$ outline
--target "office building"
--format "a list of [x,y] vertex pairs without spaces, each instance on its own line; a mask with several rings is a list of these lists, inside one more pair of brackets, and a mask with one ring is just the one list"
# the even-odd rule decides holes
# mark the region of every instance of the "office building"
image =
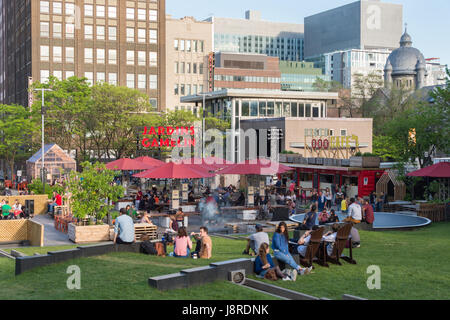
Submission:
[[0,0],[0,81],[0,101],[4,103],[16,103],[28,106],[28,93],[29,81],[37,81],[46,82],[51,74],[60,79],[66,79],[72,76],[85,77],[92,83],[101,81],[137,89],[147,93],[154,110],[165,105],[165,59],[165,0],[130,0],[126,1],[112,0],[48,0],[18,1]]
[[213,17],[206,19],[213,23],[214,33],[214,52],[221,52],[245,53],[256,54],[265,54],[270,56],[277,57],[281,60],[300,61],[304,60],[304,26],[300,24],[274,22],[262,20],[260,12],[256,11],[246,11],[246,19],[237,19]]
[[310,16],[305,18],[305,57],[308,59],[319,57],[324,54],[339,51],[343,51],[351,49],[361,49],[365,50],[376,49],[388,49],[392,50],[398,47],[398,41],[402,33],[403,21],[402,5],[381,2],[380,0],[361,0],[353,3]]
[[319,79],[327,82],[331,81],[331,77],[322,73],[322,68],[314,68],[314,63],[302,61],[303,62],[295,61],[280,61],[281,83],[281,89],[288,91],[315,91],[314,83]]
[[226,89],[248,89],[271,90],[281,90],[281,75],[279,67],[279,61],[277,57],[270,57],[265,55],[253,54],[223,53],[216,53],[214,58],[215,62],[214,70],[212,69],[213,75],[209,75],[214,81],[211,91]]
[[212,23],[205,21],[197,21],[192,17],[185,17],[181,19],[174,19],[167,15],[166,22],[166,89],[166,105],[164,106],[166,110],[189,110],[195,113],[197,112],[193,104],[186,103],[180,104],[180,97],[187,95],[195,95],[208,90],[208,55],[213,51],[212,28]]

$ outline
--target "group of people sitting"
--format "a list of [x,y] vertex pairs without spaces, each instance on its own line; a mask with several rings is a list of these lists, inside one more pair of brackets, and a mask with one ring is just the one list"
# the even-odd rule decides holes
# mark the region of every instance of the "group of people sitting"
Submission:
[[[189,257],[206,259],[210,259],[212,254],[212,241],[208,234],[208,227],[201,227],[199,233],[191,233],[191,237],[196,241],[196,249],[192,251],[193,243],[191,239],[187,234],[187,230],[185,226],[180,226],[176,229],[178,230],[177,235],[173,241],[164,240],[167,242],[173,242],[174,246],[174,250],[171,256],[178,257]],[[115,219],[114,224],[114,244],[131,244],[136,242],[136,238],[133,219],[127,212],[126,208],[122,208],[120,211],[120,216]],[[148,217],[145,211],[141,223]]]
[[19,219],[26,218],[27,216],[22,208],[22,205],[20,204],[18,199],[17,198],[12,206],[10,205],[8,200],[4,199],[0,202],[0,219],[6,220]]

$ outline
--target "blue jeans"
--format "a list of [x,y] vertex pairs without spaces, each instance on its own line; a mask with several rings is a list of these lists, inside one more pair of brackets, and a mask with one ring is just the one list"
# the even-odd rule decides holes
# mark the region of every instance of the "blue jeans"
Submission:
[[[173,256],[179,258],[190,258],[190,250],[191,249],[187,248],[187,255],[185,256],[179,256],[175,254],[175,251],[173,252]],[[175,246],[174,249],[175,250]]]
[[275,258],[280,261],[282,261],[290,266],[294,269],[298,270],[300,269],[299,265],[297,265],[293,258],[290,254],[285,254],[278,250],[275,250],[274,253]]
[[48,206],[48,212],[53,213],[54,211],[54,207],[57,205],[54,203],[50,204]]

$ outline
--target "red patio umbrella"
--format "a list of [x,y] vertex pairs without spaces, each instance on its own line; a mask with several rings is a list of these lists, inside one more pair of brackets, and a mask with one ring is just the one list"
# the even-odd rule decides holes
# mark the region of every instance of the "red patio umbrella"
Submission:
[[228,167],[218,172],[221,174],[228,174],[251,175],[257,175],[268,176],[276,174],[280,174],[292,170],[290,167],[283,165],[277,162],[263,159],[256,160],[248,160],[244,162],[228,166]]
[[450,178],[450,163],[448,162],[441,162],[436,164],[407,174],[407,176],[423,177],[444,178]]
[[184,163],[184,164],[193,166],[196,170],[197,169],[199,168],[203,170],[205,169],[209,171],[215,171],[223,168],[227,166],[229,164],[225,164],[225,160],[220,160],[219,158],[213,159],[212,160],[213,156],[208,158],[196,158],[182,159],[176,162],[180,163]]
[[203,178],[207,178],[214,177],[215,174],[210,173],[206,170],[195,168],[191,165],[187,165],[182,163],[170,162],[162,166],[145,171],[145,172],[133,175],[134,177],[141,178],[164,179],[186,179]]
[[153,167],[157,167],[161,166],[165,164],[165,162],[147,156],[143,156],[135,159],[134,160],[141,162],[142,162],[149,165]]
[[106,164],[107,169],[112,170],[120,171],[125,170],[147,170],[155,167],[148,164],[142,162],[127,158],[122,158],[124,159],[119,159]]
[[234,165],[235,163],[231,161],[230,161],[220,158],[214,156],[210,156],[205,158],[204,159],[206,163],[211,164],[211,163],[215,166],[219,168],[223,168],[228,166],[230,165]]

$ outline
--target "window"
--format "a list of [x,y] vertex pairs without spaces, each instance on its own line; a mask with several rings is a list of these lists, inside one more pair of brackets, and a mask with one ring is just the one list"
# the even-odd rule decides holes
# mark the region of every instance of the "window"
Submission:
[[93,63],[93,49],[91,48],[85,48],[85,53],[84,51],[85,59],[85,63]]
[[180,73],[183,74],[185,73],[185,64],[186,63],[182,62],[180,64]]
[[146,29],[138,29],[138,43],[146,43]]
[[269,117],[273,117],[274,115],[274,103],[273,101],[269,101],[268,103],[267,101],[267,116]]
[[101,18],[105,17],[105,6],[97,5],[96,8],[96,12],[97,10],[96,15],[98,17],[103,17]]
[[40,1],[40,13],[45,13],[49,14],[50,12],[50,8],[49,1]]
[[186,51],[189,52],[191,51],[191,41],[190,40],[186,40]]
[[49,46],[45,46],[41,45],[40,48],[40,60],[43,61],[49,61],[50,57],[49,48]]
[[203,72],[204,64],[202,63],[200,64],[199,65],[199,74],[201,74],[202,76]]
[[60,2],[53,2],[53,14],[62,14],[62,3]]
[[298,115],[298,104],[296,103],[291,103],[291,117],[297,117]]
[[193,63],[193,74],[197,74],[197,63]]
[[53,37],[56,38],[62,38],[62,24],[60,23],[53,23]]
[[198,48],[198,41],[197,40],[193,40],[193,52],[197,52]]
[[111,41],[116,41],[117,39],[117,28],[115,27],[108,27],[108,39]]
[[200,52],[204,52],[204,41],[199,41],[200,45]]
[[92,17],[94,14],[94,9],[93,5],[87,4],[85,4],[84,7],[84,15],[88,17]]
[[126,77],[126,83],[128,84],[126,84],[128,88],[130,88],[134,89],[135,87],[135,75],[133,74],[127,74]]
[[202,93],[203,93],[203,85],[199,85],[199,92]]
[[183,44],[185,44],[184,40],[180,40],[180,51],[184,51],[185,49],[185,45]]
[[117,73],[109,73],[108,78],[108,80],[109,84],[113,85],[117,85]]
[[97,28],[97,40],[105,40],[105,27],[103,26],[99,26],[95,27]]
[[149,80],[149,88],[154,90],[158,88],[157,81],[157,75],[150,75]]
[[195,96],[198,92],[198,85],[193,85],[193,93]]
[[340,131],[340,135],[343,136],[347,136],[347,129],[341,129]]
[[157,21],[158,19],[158,14],[157,10],[149,10],[149,20],[152,21]]
[[93,26],[91,25],[85,25],[85,36],[84,34],[85,39],[93,39]]
[[49,70],[41,70],[40,73],[40,82],[43,83],[47,82],[49,78],[50,74]]
[[40,33],[41,37],[49,37],[49,23],[47,22],[41,22],[40,25]]
[[179,88],[178,84],[175,84],[174,87],[174,95],[178,95],[179,93]]
[[314,118],[318,118],[319,116],[319,107],[317,106],[313,106],[313,116]]
[[97,49],[97,64],[105,64],[105,49]]
[[175,51],[178,51],[179,47],[179,41],[180,40],[176,39],[174,41],[174,47]]
[[134,51],[131,51],[127,50],[126,54],[127,60],[126,64],[129,65],[134,65],[135,61],[135,56]]
[[135,9],[133,8],[126,8],[126,19],[131,20],[135,20]]
[[113,6],[109,6],[108,9],[108,16],[109,18],[113,18],[113,19],[117,18],[117,8]]
[[299,111],[298,116],[300,117],[304,117],[305,115],[304,108],[304,104],[299,104]]
[[191,85],[189,84],[187,85],[186,86],[186,95],[191,95]]
[[191,63],[187,63],[186,66],[186,73],[190,74],[191,72]]
[[127,42],[134,42],[135,40],[135,35],[134,28],[127,28],[126,31]]
[[74,47],[66,47],[66,63],[74,63]]
[[75,28],[74,24],[66,24],[66,38],[71,39],[73,39],[74,38]]
[[175,74],[178,74],[179,72],[179,64],[180,63],[176,62],[174,64],[174,70]]
[[53,49],[53,62],[60,63],[62,62],[62,47],[58,46],[54,46]]
[[138,89],[146,89],[146,75],[144,74],[138,74]]
[[311,104],[306,104],[305,107],[305,117],[311,117]]
[[265,117],[266,115],[266,102],[264,101],[260,101],[259,104],[259,116],[261,117]]
[[66,3],[65,6],[65,14],[69,16],[74,16],[75,14],[75,4],[71,3]]
[[111,64],[116,65],[117,63],[117,51],[114,49],[109,49],[108,52],[108,63]]
[[138,51],[138,65],[141,66],[145,66],[146,64],[146,52],[144,51]]
[[138,20],[144,20],[145,22],[146,18],[146,10],[144,9],[138,9]]
[[180,86],[180,93],[183,97],[185,94],[185,86],[186,85],[182,84]]
[[74,71],[66,71],[66,79],[68,79],[74,76],[75,76],[75,75]]
[[250,106],[250,116],[255,117],[258,115],[258,102],[256,101],[251,101]]
[[157,30],[150,29],[152,30],[149,31],[149,35],[150,39],[149,42],[152,44],[156,44],[157,42]]
[[97,75],[97,82],[105,82],[105,73],[103,72],[98,72]]
[[85,72],[85,78],[87,78],[87,81],[91,86],[94,82],[94,76],[93,72]]
[[249,116],[249,102],[247,101],[242,101],[241,110],[241,116]]
[[150,52],[149,55],[149,66],[154,67],[158,66],[157,65],[157,52]]

